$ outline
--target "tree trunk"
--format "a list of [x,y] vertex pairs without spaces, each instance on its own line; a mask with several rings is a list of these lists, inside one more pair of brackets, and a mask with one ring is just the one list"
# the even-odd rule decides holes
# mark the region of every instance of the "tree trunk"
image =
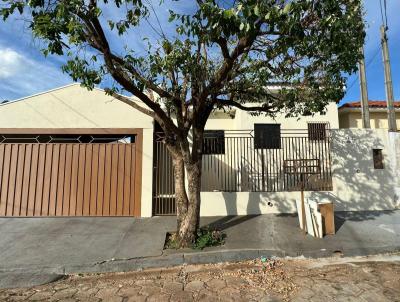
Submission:
[[[182,156],[176,155],[173,158],[173,162],[175,177],[175,195],[177,211],[177,238],[179,247],[183,248],[186,247],[190,247],[196,239],[196,232],[199,227],[200,219],[200,202],[201,180],[201,159],[194,163],[185,163]],[[187,191],[185,184],[185,170],[187,174],[188,184]]]

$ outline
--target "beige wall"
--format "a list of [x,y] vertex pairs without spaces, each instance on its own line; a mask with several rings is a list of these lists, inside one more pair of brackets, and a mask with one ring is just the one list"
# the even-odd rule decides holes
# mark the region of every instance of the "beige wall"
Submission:
[[[362,128],[362,119],[361,112],[341,110],[339,110],[339,128]],[[388,125],[387,114],[383,109],[378,111],[370,111],[370,120],[371,128],[375,129],[379,128],[380,129],[388,129]],[[396,120],[397,128],[400,129],[400,112],[396,112]]]
[[103,90],[97,89],[89,91],[77,84],[74,84],[69,86],[27,98],[18,101],[0,105],[0,128],[152,128],[153,124],[152,119],[127,105],[106,95]]
[[225,113],[221,113],[217,115],[211,115],[206,124],[205,129],[212,130],[231,130],[235,129],[235,117],[232,115],[235,113],[231,113],[231,115]]
[[[328,200],[333,202],[336,210],[349,211],[372,210],[387,210],[400,209],[400,201],[399,174],[395,167],[400,165],[400,148],[395,149],[388,139],[388,131],[381,129],[342,129],[333,131],[332,142],[333,192],[306,192],[305,197],[316,200]],[[291,213],[296,212],[295,200],[300,198],[300,192],[255,193],[241,192],[236,193],[216,192],[202,192],[201,214],[205,216],[258,214],[275,213]],[[383,149],[385,170],[377,170],[373,168],[372,149]],[[400,134],[392,134],[397,136],[397,145],[400,145]],[[394,162],[397,157],[398,163]]]
[[254,129],[254,123],[280,123],[282,129],[307,129],[307,122],[329,122],[331,129],[335,129],[339,128],[338,111],[336,103],[330,103],[327,107],[327,111],[325,115],[317,114],[313,116],[308,116],[291,118],[287,118],[282,114],[281,114],[274,118],[262,115],[258,116],[253,116],[249,113],[241,110],[236,110],[233,118],[228,114],[221,113],[216,117],[211,116],[206,125],[206,129],[235,130],[250,130]]
[[97,89],[89,91],[78,84],[74,84],[69,86],[57,89],[41,94],[30,97],[14,102],[0,105],[0,128],[143,128],[143,154],[142,163],[143,167],[142,180],[142,194],[141,211],[143,217],[152,216],[152,191],[153,123],[152,119],[127,105],[106,95],[103,90]]
[[282,129],[307,129],[307,122],[329,122],[332,129],[336,129],[339,128],[338,116],[336,103],[331,103],[327,106],[327,110],[325,115],[316,114],[313,116],[296,117],[292,118],[286,118],[283,114],[279,115],[275,118],[267,117],[261,115],[259,116],[251,116],[248,112],[242,111],[237,111],[236,124],[235,129],[253,129],[254,123],[280,123]]

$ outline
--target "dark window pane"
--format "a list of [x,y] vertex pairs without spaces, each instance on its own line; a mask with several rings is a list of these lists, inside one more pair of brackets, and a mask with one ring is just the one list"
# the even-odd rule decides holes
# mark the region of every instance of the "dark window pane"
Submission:
[[382,149],[373,149],[373,157],[374,169],[384,169],[383,158]]
[[203,154],[225,154],[225,142],[224,131],[222,130],[205,130],[204,134],[203,145]]
[[254,124],[254,147],[257,149],[281,149],[281,133],[280,124]]
[[324,140],[326,139],[327,123],[321,123],[308,123],[308,136],[309,140],[314,141],[320,140]]

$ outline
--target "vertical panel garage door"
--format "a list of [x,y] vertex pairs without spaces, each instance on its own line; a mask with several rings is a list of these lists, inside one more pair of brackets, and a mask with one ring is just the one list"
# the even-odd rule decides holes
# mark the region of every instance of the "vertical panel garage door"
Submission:
[[6,143],[0,143],[0,216],[108,216],[140,216],[140,182],[136,179],[140,176],[137,147],[135,143]]

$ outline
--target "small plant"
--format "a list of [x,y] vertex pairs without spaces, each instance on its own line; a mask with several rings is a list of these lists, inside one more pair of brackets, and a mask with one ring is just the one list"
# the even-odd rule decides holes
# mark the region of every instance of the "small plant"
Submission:
[[202,250],[206,247],[217,246],[224,244],[224,241],[226,236],[222,231],[214,229],[206,228],[202,228],[198,230],[197,234],[197,238],[193,246],[194,249],[198,249]]
[[[207,247],[215,246],[219,246],[223,244],[226,236],[222,231],[206,227],[198,230],[197,235],[195,242],[190,246],[194,249],[201,250]],[[179,245],[177,239],[176,233],[167,233],[165,245],[165,249],[178,249]]]

